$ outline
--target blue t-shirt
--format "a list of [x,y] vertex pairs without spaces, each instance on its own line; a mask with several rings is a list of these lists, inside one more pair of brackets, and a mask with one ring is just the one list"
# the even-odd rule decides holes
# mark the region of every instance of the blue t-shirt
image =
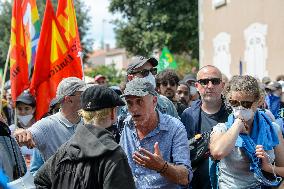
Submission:
[[184,125],[177,119],[171,116],[158,112],[159,118],[159,122],[156,128],[150,132],[147,136],[141,140],[139,140],[134,124],[130,116],[127,117],[125,121],[126,123],[121,137],[120,144],[124,150],[127,156],[129,165],[130,165],[134,178],[135,182],[137,188],[179,188],[179,186],[175,184],[170,182],[164,177],[155,171],[143,167],[135,163],[132,158],[133,153],[141,147],[153,153],[154,153],[154,144],[158,142],[160,150],[164,160],[168,162],[173,163],[177,165],[184,165],[188,169],[189,173],[189,180],[191,180],[192,175],[192,171],[190,161],[190,155],[186,131]]

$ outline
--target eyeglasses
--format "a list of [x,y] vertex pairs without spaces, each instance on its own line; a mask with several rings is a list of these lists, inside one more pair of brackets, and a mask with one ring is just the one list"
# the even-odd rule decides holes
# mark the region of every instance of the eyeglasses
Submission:
[[130,74],[138,74],[138,73],[142,75],[143,77],[147,77],[151,71],[152,75],[156,75],[157,73],[157,68],[152,68],[150,69],[144,69],[140,71],[133,72]]
[[230,103],[232,107],[236,107],[241,106],[248,109],[252,107],[250,106],[252,106],[254,102],[248,101],[241,101],[233,100],[229,100],[229,104]]
[[205,79],[201,79],[197,81],[199,83],[204,86],[209,84],[210,80],[213,85],[219,85],[221,83],[221,79],[219,78],[209,78]]
[[163,81],[161,84],[166,87],[166,85],[167,87],[169,83],[170,85],[171,86],[176,86],[177,85],[175,81],[171,80],[169,81]]

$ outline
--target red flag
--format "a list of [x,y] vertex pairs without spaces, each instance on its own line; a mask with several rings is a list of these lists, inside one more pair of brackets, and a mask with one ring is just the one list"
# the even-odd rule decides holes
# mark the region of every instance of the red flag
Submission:
[[19,0],[14,0],[12,13],[11,28],[11,36],[10,43],[11,47],[10,62],[10,72],[11,88],[12,98],[14,102],[16,101],[17,97],[21,94],[23,90],[28,88],[29,86],[28,71],[28,66],[26,50],[25,44],[24,33],[22,18],[23,14],[22,16],[21,1]]
[[77,25],[76,14],[74,7],[73,0],[59,0],[58,2],[58,6],[56,15],[60,25],[61,25],[64,31],[65,38],[67,39],[69,48],[71,48],[73,52],[76,56],[75,61],[81,64],[81,59],[79,55],[81,51],[80,39]]
[[48,110],[49,104],[52,98],[54,98],[56,94],[56,89],[60,81],[64,78],[72,76],[77,77],[81,79],[83,74],[81,64],[75,61],[77,56],[72,49],[68,47],[68,43],[63,33],[62,27],[60,26],[56,17],[55,16],[51,1],[47,0],[39,42],[36,56],[36,60],[30,89],[33,94],[35,94],[37,103],[36,108],[36,120],[40,119]]

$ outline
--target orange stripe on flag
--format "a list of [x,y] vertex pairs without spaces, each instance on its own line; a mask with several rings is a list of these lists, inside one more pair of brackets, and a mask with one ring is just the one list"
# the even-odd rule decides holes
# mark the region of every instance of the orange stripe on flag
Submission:
[[23,16],[21,6],[21,1],[14,0],[12,13],[11,26],[11,34],[10,43],[11,47],[10,62],[10,70],[11,90],[12,98],[14,102],[16,101],[17,97],[21,94],[23,90],[28,88],[29,86],[28,71],[28,66],[26,49],[25,45],[24,34],[22,18]]
[[36,120],[40,119],[44,114],[48,112],[49,104],[51,100],[55,97],[56,93],[56,89],[60,81],[64,78],[72,76],[82,79],[83,73],[80,61],[78,62],[76,61],[77,57],[76,51],[69,46],[65,36],[63,28],[60,25],[54,13],[51,1],[47,0],[46,5],[43,21],[36,57],[35,66],[30,89],[33,94],[35,94],[37,102],[36,109]]

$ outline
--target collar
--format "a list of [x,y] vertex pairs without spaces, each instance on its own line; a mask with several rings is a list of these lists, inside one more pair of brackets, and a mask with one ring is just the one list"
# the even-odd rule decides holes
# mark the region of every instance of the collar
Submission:
[[63,123],[65,126],[70,128],[71,127],[78,126],[76,125],[82,124],[83,126],[83,121],[81,117],[79,122],[74,124],[69,121],[64,116],[61,112],[60,110],[58,113],[54,114],[54,116],[57,116],[62,123],[63,121]]

